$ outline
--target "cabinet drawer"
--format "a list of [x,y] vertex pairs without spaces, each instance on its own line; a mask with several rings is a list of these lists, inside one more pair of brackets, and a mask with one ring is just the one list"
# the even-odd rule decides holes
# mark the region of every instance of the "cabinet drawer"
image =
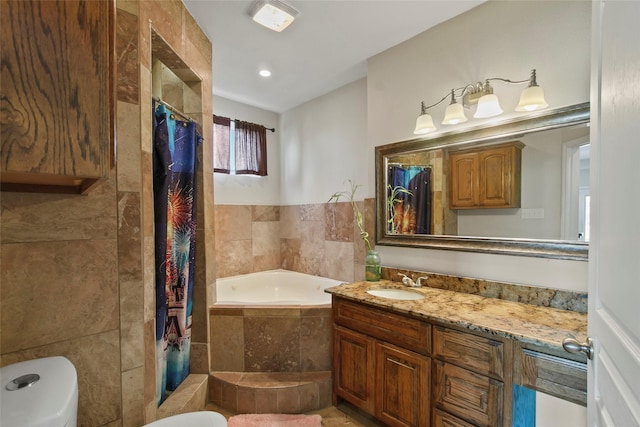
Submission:
[[439,410],[435,410],[434,414],[434,418],[433,427],[475,427],[474,425],[466,422],[452,415],[445,412]]
[[333,305],[334,322],[338,324],[410,350],[426,355],[430,354],[431,346],[431,325],[419,320],[396,314],[383,310],[334,298]]
[[504,343],[499,341],[466,333],[440,327],[434,327],[434,337],[433,350],[434,356],[440,357],[446,361],[463,366],[474,371],[504,380]]
[[534,389],[584,406],[587,404],[587,364],[528,349],[521,349],[516,352],[514,382],[526,387]]
[[504,386],[502,382],[490,378],[440,361],[434,361],[434,372],[433,397],[436,408],[446,411],[478,426],[495,427],[502,425],[503,395]]

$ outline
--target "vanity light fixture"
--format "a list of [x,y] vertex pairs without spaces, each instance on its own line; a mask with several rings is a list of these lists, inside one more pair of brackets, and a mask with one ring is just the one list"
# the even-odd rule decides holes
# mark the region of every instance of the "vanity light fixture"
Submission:
[[[532,69],[529,79],[516,81],[502,78],[491,78],[485,79],[484,83],[479,82],[474,85],[470,84],[459,88],[453,89],[439,101],[429,106],[425,106],[424,100],[421,104],[421,113],[416,122],[415,134],[424,134],[436,130],[432,117],[427,110],[438,105],[450,97],[451,101],[445,112],[445,117],[441,123],[445,125],[451,125],[468,121],[463,109],[477,104],[477,108],[473,118],[488,118],[497,116],[503,113],[498,98],[494,93],[490,81],[499,81],[512,84],[529,83],[528,87],[521,93],[520,100],[515,111],[532,111],[545,109],[548,105],[544,98],[543,90],[536,82],[536,70]],[[457,102],[455,98],[462,98],[462,104]]]
[[297,10],[281,1],[277,0],[256,0],[247,11],[254,21],[274,31],[281,32],[291,24],[299,13]]

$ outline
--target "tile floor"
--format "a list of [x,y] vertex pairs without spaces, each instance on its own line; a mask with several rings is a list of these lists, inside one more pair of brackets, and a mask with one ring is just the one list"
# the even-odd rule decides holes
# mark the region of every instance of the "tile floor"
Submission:
[[[318,414],[322,416],[322,427],[340,427],[344,426],[355,427],[379,427],[384,425],[368,418],[367,418],[346,405],[341,405],[337,407],[333,406],[315,411],[309,412],[309,414]],[[208,404],[206,409],[218,412],[222,414],[227,418],[235,414],[213,404]]]

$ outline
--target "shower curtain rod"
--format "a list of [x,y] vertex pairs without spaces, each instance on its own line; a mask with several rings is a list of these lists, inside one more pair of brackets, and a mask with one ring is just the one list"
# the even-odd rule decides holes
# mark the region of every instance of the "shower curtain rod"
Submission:
[[386,164],[388,165],[386,166],[402,166],[400,167],[411,166],[416,167],[427,168],[431,169],[433,167],[430,165],[418,165],[399,163],[395,163],[391,162]]
[[165,101],[159,98],[154,96],[152,99],[157,102],[162,104],[166,107],[173,113],[178,115],[186,119],[191,122],[196,122],[196,121],[186,114],[177,109]]

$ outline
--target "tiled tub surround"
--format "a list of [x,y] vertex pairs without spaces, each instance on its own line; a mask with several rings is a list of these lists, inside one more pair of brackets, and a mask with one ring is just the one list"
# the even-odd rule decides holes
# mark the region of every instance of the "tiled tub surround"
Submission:
[[[215,234],[217,278],[226,277],[280,268],[350,282],[364,279],[364,259],[366,255],[366,248],[353,221],[353,215],[349,202],[334,203],[326,203],[283,206],[236,205],[215,205]],[[358,204],[365,217],[365,227],[370,236],[374,236],[374,199],[368,199]]]
[[210,333],[212,370],[210,381],[210,397],[213,403],[237,413],[299,413],[331,406],[331,304],[313,306],[248,307],[223,305],[210,307]]
[[424,299],[410,301],[381,298],[370,295],[365,291],[375,288],[391,288],[408,289],[404,284],[387,280],[376,282],[356,282],[327,289],[328,293],[348,299],[424,319],[500,336],[524,343],[547,349],[553,352],[562,351],[562,340],[569,334],[574,335],[579,342],[585,342],[587,337],[587,314],[573,311],[516,302],[466,293],[428,287],[411,288],[411,290],[424,295]]

